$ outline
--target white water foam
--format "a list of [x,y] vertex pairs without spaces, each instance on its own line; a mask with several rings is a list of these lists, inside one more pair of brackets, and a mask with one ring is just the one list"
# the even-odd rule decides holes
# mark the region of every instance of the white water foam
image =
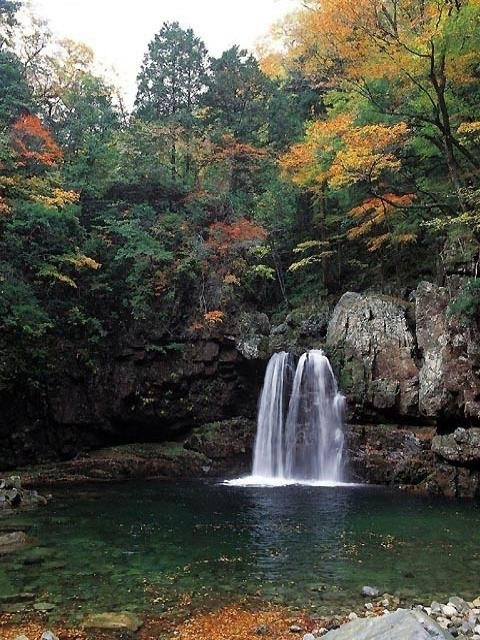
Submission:
[[321,487],[333,488],[336,487],[345,487],[364,486],[357,483],[351,483],[336,481],[321,480],[315,481],[287,479],[283,478],[267,477],[251,475],[235,479],[223,481],[221,484],[229,486],[242,487],[275,487],[298,486]]

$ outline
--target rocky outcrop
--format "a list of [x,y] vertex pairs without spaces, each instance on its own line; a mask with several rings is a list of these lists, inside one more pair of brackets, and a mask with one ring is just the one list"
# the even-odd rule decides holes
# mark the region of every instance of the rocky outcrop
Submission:
[[[59,459],[71,460],[67,475],[117,477],[143,475],[142,466],[153,475],[224,475],[233,469],[247,470],[254,436],[254,419],[266,364],[273,351],[286,350],[298,355],[308,349],[321,348],[329,356],[343,393],[347,396],[350,422],[356,426],[349,434],[351,467],[358,478],[366,481],[410,485],[449,495],[477,495],[480,469],[476,431],[480,426],[480,333],[477,322],[467,323],[449,312],[450,302],[463,286],[459,279],[450,279],[445,287],[422,282],[407,300],[373,293],[345,293],[332,311],[331,301],[318,300],[290,312],[275,324],[263,313],[240,310],[214,326],[168,338],[154,327],[147,333],[131,332],[86,367],[81,358],[63,363],[62,375],[51,375],[46,385],[23,396],[0,397],[0,469]],[[100,448],[104,454],[81,455]],[[147,452],[145,442],[156,443]],[[76,467],[78,459],[84,461],[82,469]]]
[[352,480],[359,482],[414,487],[421,485],[435,471],[435,457],[431,450],[431,442],[435,432],[434,428],[418,426],[414,427],[404,427],[396,425],[359,425],[351,424],[346,427],[346,443],[349,467]]
[[417,487],[419,491],[435,495],[440,495],[452,498],[480,498],[480,471],[471,468],[453,465],[437,459],[431,474]]
[[325,343],[329,321],[332,313],[332,307],[327,301],[319,300],[319,301],[290,311],[286,316],[283,322],[272,327],[269,343],[269,353],[283,350],[300,355],[310,349],[323,348]]
[[[0,470],[51,460],[72,458],[81,452],[116,444],[151,441],[158,442],[176,439],[197,426],[240,415],[249,418],[255,418],[258,393],[262,383],[265,357],[256,339],[258,324],[244,316],[243,321],[251,333],[229,335],[216,331],[205,337],[167,344],[150,339],[129,337],[110,359],[98,363],[93,371],[81,367],[78,362],[70,363],[62,378],[54,380],[38,395],[14,406],[7,397],[4,403],[12,409],[0,415]],[[263,330],[268,330],[268,320],[263,325]]]
[[451,423],[474,426],[480,419],[480,331],[476,322],[467,322],[449,311],[451,301],[461,290],[461,281],[451,280],[448,287],[441,287],[425,282],[421,283],[408,301],[375,294],[345,293],[335,308],[328,326],[326,348],[337,372],[341,387],[348,395],[353,416],[359,418],[394,416],[398,420],[418,422],[420,417],[451,430]]
[[435,493],[453,497],[480,497],[480,428],[467,429],[458,427],[453,433],[442,435],[437,435],[433,438],[431,449],[435,455],[436,461],[432,472],[422,485],[424,489],[430,493]]
[[24,486],[51,485],[62,483],[94,482],[146,478],[184,478],[235,477],[248,472],[251,468],[252,450],[256,426],[255,421],[242,418],[234,418],[229,420],[212,423],[197,428],[184,438],[177,441],[157,443],[141,443],[122,445],[100,449],[63,462],[48,463],[25,468],[20,471]]
[[480,465],[480,428],[474,428],[468,429],[458,428],[452,434],[435,436],[432,441],[432,451],[445,460],[465,466],[472,465]]
[[251,313],[241,312],[235,324],[234,331],[234,340],[237,351],[247,360],[267,360],[269,357],[269,337],[271,328],[269,320],[267,315],[263,313]]
[[326,350],[332,361],[342,389],[347,396],[353,421],[416,423],[424,422],[432,427],[428,436],[420,439],[409,430],[385,429],[380,425],[350,429],[350,449],[352,466],[363,479],[373,482],[411,485],[432,493],[461,497],[474,497],[480,495],[480,432],[479,426],[480,380],[480,329],[475,321],[468,322],[450,312],[450,302],[461,292],[462,282],[451,278],[445,288],[422,282],[407,302],[375,294],[347,293],[341,298],[334,311],[328,327]]
[[364,295],[353,293],[346,293],[336,306],[329,324],[326,343],[328,353],[339,375],[340,386],[348,395],[350,402],[350,408],[354,416],[366,416],[376,413],[387,415],[416,416],[418,408],[418,381],[419,373],[415,357],[415,340],[407,318],[409,307],[408,303],[376,295]]
[[420,373],[419,408],[421,414],[443,420],[460,420],[466,422],[480,420],[480,333],[475,323],[467,323],[456,315],[449,314],[449,305],[452,299],[459,291],[459,281],[451,280],[449,288],[436,286],[426,282],[420,284],[415,294],[416,304],[416,338],[423,362]]
[[[466,458],[472,459],[479,452],[469,447],[462,450],[468,455],[463,457],[458,448],[466,443],[452,445],[453,434],[437,437],[435,427],[386,425],[357,425],[353,424],[346,427],[346,441],[349,464],[350,476],[353,481],[398,486],[411,491],[461,498],[480,498],[480,469],[477,463],[470,464]],[[475,447],[473,437],[470,444]]]

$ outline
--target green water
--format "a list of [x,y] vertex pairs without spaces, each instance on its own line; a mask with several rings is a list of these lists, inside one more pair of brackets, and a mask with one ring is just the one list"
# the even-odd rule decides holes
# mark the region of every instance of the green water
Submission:
[[347,608],[359,600],[360,587],[367,584],[420,602],[455,594],[468,598],[480,595],[480,509],[477,503],[435,501],[379,488],[343,487],[334,488],[284,487],[266,489],[224,486],[213,483],[141,482],[90,487],[71,487],[55,494],[55,499],[47,508],[0,522],[0,528],[18,526],[37,539],[43,557],[32,557],[32,548],[0,559],[0,597],[32,591],[37,599],[55,604],[54,617],[68,611],[70,619],[81,618],[85,611],[134,610],[160,614],[185,602],[201,607],[250,596],[322,611]]

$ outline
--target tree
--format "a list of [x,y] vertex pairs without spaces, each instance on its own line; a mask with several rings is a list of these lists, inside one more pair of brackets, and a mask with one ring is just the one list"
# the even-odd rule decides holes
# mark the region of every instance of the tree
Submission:
[[12,144],[22,166],[28,166],[32,172],[39,168],[42,170],[45,167],[53,167],[62,159],[63,155],[60,148],[54,140],[51,134],[42,124],[39,118],[33,115],[23,115],[12,125]]
[[20,115],[28,111],[32,106],[32,100],[31,91],[26,81],[22,62],[14,52],[12,39],[14,31],[18,26],[16,15],[21,3],[8,0],[0,0],[0,127],[5,123],[10,124]]
[[476,81],[475,69],[480,59],[480,7],[475,0],[452,3],[445,1],[413,2],[409,0],[390,0],[386,3],[375,0],[360,0],[354,3],[334,0],[314,0],[296,31],[298,43],[292,50],[292,56],[309,60],[308,68],[313,72],[317,68],[327,69],[336,77],[339,87],[344,82],[363,97],[377,113],[403,119],[421,136],[436,148],[443,159],[451,182],[461,206],[461,173],[464,163],[478,170],[480,161],[461,142],[455,131],[460,122],[458,107],[464,101],[459,99],[465,85]]
[[259,143],[266,142],[268,127],[268,104],[273,92],[273,86],[270,80],[262,73],[255,58],[246,51],[235,46],[222,54],[219,58],[210,60],[211,73],[208,84],[208,89],[201,102],[208,109],[208,120],[222,131],[229,133],[235,138],[243,142]]
[[180,123],[184,124],[189,122],[205,87],[207,63],[207,52],[204,44],[191,29],[183,30],[178,22],[164,23],[161,30],[150,43],[137,79],[138,87],[135,108],[136,115],[145,120],[169,120],[173,118]]
[[[382,253],[381,262],[392,265],[398,274],[400,261],[419,267],[418,252],[425,249],[425,268],[439,251],[445,236],[426,232],[428,221],[435,217],[451,218],[468,208],[464,187],[477,183],[480,161],[471,114],[475,112],[479,83],[477,70],[480,59],[480,4],[475,0],[461,2],[394,0],[363,0],[353,3],[342,0],[310,0],[302,11],[288,21],[282,36],[289,39],[284,68],[297,69],[314,83],[327,89],[324,96],[325,110],[307,126],[304,141],[294,145],[281,161],[282,168],[295,182],[310,193],[325,223],[310,237],[312,241],[327,241],[329,235],[364,241],[368,250]],[[416,258],[408,245],[422,239],[421,249],[416,245]],[[325,236],[325,224],[330,230]]]
[[33,109],[33,103],[31,91],[24,77],[24,70],[20,60],[13,52],[0,49],[0,126],[5,123],[9,124],[22,114],[28,112]]
[[[187,133],[187,139],[191,138],[193,126],[193,115],[205,86],[207,65],[207,52],[204,44],[191,29],[183,30],[178,22],[164,23],[162,28],[149,45],[138,78],[138,87],[135,105],[135,112],[138,117],[146,121],[159,121],[178,124],[184,127]],[[177,168],[177,151],[175,143],[172,143],[170,157],[172,179],[176,180]],[[188,174],[190,171],[190,157],[187,152],[186,162]]]
[[19,10],[21,3],[14,0],[0,0],[0,52],[6,48],[10,48],[12,34],[14,29],[18,24],[16,17],[17,11]]

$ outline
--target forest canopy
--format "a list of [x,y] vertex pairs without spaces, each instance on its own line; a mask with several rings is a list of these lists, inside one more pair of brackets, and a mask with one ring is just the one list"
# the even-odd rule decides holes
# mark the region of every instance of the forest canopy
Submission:
[[155,326],[168,349],[176,347],[178,337],[195,336],[225,322],[246,304],[274,314],[311,300],[336,297],[346,290],[372,288],[393,294],[413,288],[423,278],[443,279],[448,272],[470,277],[467,293],[456,305],[467,316],[476,314],[480,305],[477,275],[480,243],[480,0],[305,0],[299,9],[276,26],[257,57],[235,45],[215,59],[197,33],[175,22],[164,24],[148,45],[137,79],[137,95],[132,113],[127,113],[118,89],[98,73],[93,51],[71,40],[56,41],[44,23],[32,17],[28,26],[18,19],[20,2],[0,1],[0,387],[34,384],[48,376],[59,350],[92,368],[95,353],[114,343],[122,333]]

